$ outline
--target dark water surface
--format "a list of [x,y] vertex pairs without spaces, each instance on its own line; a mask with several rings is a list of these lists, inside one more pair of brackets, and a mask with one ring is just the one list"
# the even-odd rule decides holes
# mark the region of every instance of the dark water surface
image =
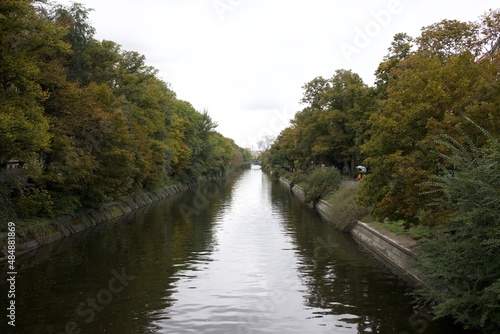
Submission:
[[[16,328],[7,327],[5,316],[0,325],[1,333],[106,333],[111,334],[138,333],[362,333],[399,334],[418,333],[443,334],[460,332],[447,322],[431,322],[425,312],[414,313],[408,292],[412,290],[357,245],[349,235],[336,231],[324,223],[318,215],[292,196],[287,188],[273,181],[259,170],[249,170],[225,180],[213,182],[175,196],[133,213],[125,218],[110,222],[49,245],[17,259]],[[2,266],[2,314],[6,314],[6,268]]]

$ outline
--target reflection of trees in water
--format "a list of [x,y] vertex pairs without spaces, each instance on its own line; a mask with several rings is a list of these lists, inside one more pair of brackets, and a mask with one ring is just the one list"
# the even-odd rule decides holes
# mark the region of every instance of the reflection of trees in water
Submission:
[[[336,315],[346,327],[355,326],[359,333],[384,333],[418,332],[409,324],[417,315],[413,314],[412,299],[406,295],[411,289],[371,256],[363,251],[349,234],[337,231],[329,225],[322,222],[318,214],[312,210],[307,209],[305,205],[293,196],[287,188],[279,184],[273,184],[272,193],[273,205],[277,206],[285,216],[284,227],[292,238],[300,258],[298,269],[300,278],[308,289],[304,294],[304,304],[310,307],[321,309],[316,311],[318,317],[324,315]],[[430,324],[428,315],[426,315],[426,333],[456,333],[456,327],[438,323]]]
[[[17,278],[18,293],[17,298],[19,319],[15,325],[20,332],[39,333],[64,332],[66,324],[71,321],[77,323],[82,332],[99,333],[110,327],[116,332],[137,333],[153,330],[149,326],[152,321],[165,316],[164,310],[174,305],[175,301],[172,296],[181,271],[195,269],[191,264],[210,261],[209,256],[214,248],[214,238],[213,223],[223,204],[230,201],[235,178],[210,182],[193,190],[186,191],[147,207],[139,209],[120,219],[100,225],[41,248],[32,254],[18,259],[18,267],[22,273]],[[120,272],[123,268],[128,275],[137,276],[120,293],[113,295],[113,300],[97,312],[94,320],[87,324],[88,316],[83,317],[75,311],[81,303],[87,304],[87,298],[95,298],[99,291],[107,289],[113,270]],[[179,209],[180,204],[195,205],[193,201],[196,196],[205,198],[205,203],[196,206],[197,214],[189,216],[188,221]],[[1,268],[4,277],[6,268]],[[86,305],[83,310],[90,309]]]

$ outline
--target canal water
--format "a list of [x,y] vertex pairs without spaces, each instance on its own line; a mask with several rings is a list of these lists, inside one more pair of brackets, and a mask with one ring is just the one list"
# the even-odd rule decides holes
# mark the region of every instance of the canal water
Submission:
[[[223,180],[211,182],[139,210],[127,216],[51,244],[17,259],[16,328],[8,327],[6,318],[1,321],[1,333],[102,333],[113,334],[136,333],[280,333],[378,333],[382,334],[437,333],[459,333],[458,329],[447,322],[432,322],[425,310],[415,312],[412,306],[411,289],[353,241],[350,235],[336,231],[322,221],[316,212],[310,209],[293,196],[288,189],[260,171],[252,169]],[[6,293],[2,287],[2,306],[6,305]],[[2,267],[2,286],[6,278],[6,268]]]

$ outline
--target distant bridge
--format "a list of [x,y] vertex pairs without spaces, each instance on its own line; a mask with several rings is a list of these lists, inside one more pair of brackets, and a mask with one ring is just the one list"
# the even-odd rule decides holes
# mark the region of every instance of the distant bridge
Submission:
[[261,166],[262,164],[262,162],[261,161],[257,159],[253,159],[253,160],[246,162],[243,163],[243,165],[257,165]]

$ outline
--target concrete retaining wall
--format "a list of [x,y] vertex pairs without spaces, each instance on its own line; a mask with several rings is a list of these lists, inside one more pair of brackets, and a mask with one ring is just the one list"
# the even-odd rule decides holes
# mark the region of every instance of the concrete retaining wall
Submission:
[[[421,283],[420,279],[409,271],[417,256],[410,250],[398,244],[398,243],[370,227],[366,223],[359,222],[349,231],[356,241],[368,250],[379,260],[389,267],[397,275],[412,285],[417,285]],[[330,205],[327,201],[320,200],[315,207],[322,217],[327,221],[331,222],[330,212]],[[290,188],[292,193],[304,201],[305,197],[302,189],[296,185],[291,186],[291,182],[281,177],[279,181]]]
[[305,194],[302,188],[301,188],[297,185],[293,185],[290,181],[282,177],[280,177],[279,180],[280,182],[288,187],[289,187],[293,194],[300,198],[303,201],[305,201]]
[[[186,185],[182,184],[171,185],[153,192],[149,192],[141,193],[121,201],[109,203],[105,204],[99,208],[82,210],[71,216],[58,217],[46,225],[50,229],[44,236],[36,236],[29,240],[17,240],[18,244],[16,247],[16,257],[42,246],[83,230],[88,227],[95,226],[128,213],[139,208],[150,204],[206,182],[208,178],[201,178]],[[0,250],[0,262],[7,260],[7,249]],[[2,248],[6,247],[6,243]]]
[[375,230],[364,223],[358,222],[355,227],[351,230],[351,234],[357,242],[363,245],[370,251],[380,260],[386,264],[392,271],[405,280],[414,285],[420,284],[421,280],[415,275],[410,272],[411,267],[416,259],[416,254],[410,250],[400,245],[391,239]]
[[319,200],[315,207],[322,217],[324,219],[329,222],[332,222],[332,218],[330,216],[331,211],[329,203],[323,200]]

